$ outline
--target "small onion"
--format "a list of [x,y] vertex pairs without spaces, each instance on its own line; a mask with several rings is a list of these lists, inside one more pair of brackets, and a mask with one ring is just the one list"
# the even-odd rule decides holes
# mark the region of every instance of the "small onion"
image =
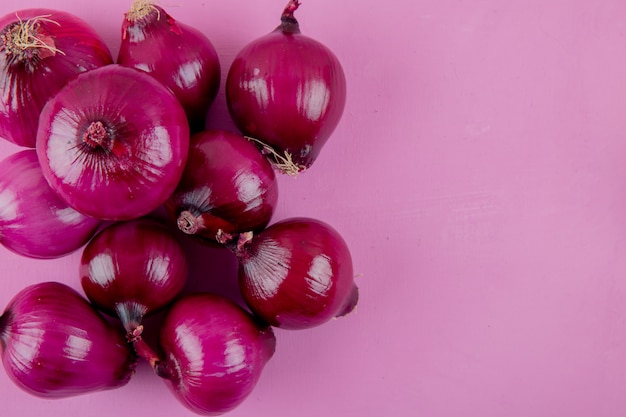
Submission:
[[141,332],[141,324],[144,317],[168,305],[182,290],[187,279],[188,265],[184,250],[173,234],[156,220],[145,218],[130,221],[114,223],[101,231],[87,244],[83,251],[79,268],[79,273],[82,287],[89,300],[99,309],[109,314],[118,316],[130,336],[139,336]]
[[275,223],[255,236],[241,235],[237,244],[230,247],[240,260],[239,283],[244,300],[253,312],[261,318],[274,326],[289,329],[301,329],[317,326],[333,318],[347,314],[355,308],[358,300],[358,289],[354,283],[352,259],[348,248],[342,237],[329,225],[318,220],[307,218],[292,218]]
[[166,359],[155,364],[155,372],[167,381],[169,387],[179,401],[198,414],[207,415],[217,415],[232,410],[247,398],[260,378],[261,372],[274,353],[276,340],[271,327],[259,323],[248,313],[228,299],[208,293],[199,293],[186,296],[176,302],[166,316],[160,332],[161,346]]
[[126,66],[146,71],[173,91],[185,110],[193,131],[204,130],[208,110],[217,95],[220,82],[220,64],[216,50],[208,38],[198,30],[175,20],[161,7],[148,0],[134,0],[130,11],[126,13],[122,28],[122,38],[117,63]]
[[346,101],[346,80],[341,64],[332,51],[321,43],[300,33],[299,25],[293,14],[301,2],[290,0],[282,15],[281,24],[272,32],[246,45],[235,58],[228,72],[225,89],[228,107],[235,124],[245,135],[256,139],[281,171],[294,174],[311,166],[340,121]]
[[36,396],[51,398],[59,398],[120,387],[126,384],[134,371],[136,359],[124,338],[83,298],[72,288],[58,282],[45,282],[27,287],[15,295],[0,318],[0,340],[4,368],[12,381],[22,389]]
[[199,236],[215,242],[217,235],[234,234],[250,231],[260,231],[269,223],[278,199],[278,188],[274,171],[271,165],[253,144],[240,135],[224,131],[213,130],[200,132],[192,136],[188,159],[181,181],[172,195],[165,203],[165,207],[172,218],[176,219],[179,229],[188,234]]
[[0,136],[18,145],[34,148],[39,116],[44,104],[68,82],[79,74],[112,63],[111,53],[105,43],[92,27],[80,18],[63,11],[46,9],[27,9],[13,12],[0,18]]
[[106,220],[128,220],[141,217],[159,208],[174,190],[183,172],[189,145],[189,129],[184,111],[173,94],[152,77],[141,71],[112,64],[80,75],[68,84],[46,104],[41,115],[36,148],[44,175],[52,187],[70,206],[87,215]]
[[70,253],[83,246],[95,233],[102,221],[81,214],[62,201],[48,184],[43,175],[35,150],[25,149],[9,156],[0,162],[0,243],[15,253],[32,258],[56,258]]

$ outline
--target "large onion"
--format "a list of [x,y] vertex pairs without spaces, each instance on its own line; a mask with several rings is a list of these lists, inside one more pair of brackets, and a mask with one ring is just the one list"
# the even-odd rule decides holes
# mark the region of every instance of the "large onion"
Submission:
[[182,175],[189,147],[189,128],[184,111],[172,92],[144,72],[114,64],[84,73],[66,85],[44,108],[41,116],[36,148],[44,175],[49,183],[70,206],[87,215],[106,220],[128,220],[140,217],[157,209],[172,193]]

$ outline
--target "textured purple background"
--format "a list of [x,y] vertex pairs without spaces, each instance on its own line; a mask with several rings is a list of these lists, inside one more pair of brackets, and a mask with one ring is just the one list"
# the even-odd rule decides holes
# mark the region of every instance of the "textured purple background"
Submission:
[[[362,297],[357,313],[315,329],[295,332],[277,331],[278,348],[254,393],[231,415],[264,417],[373,416],[484,417],[619,417],[626,408],[626,129],[626,3],[622,0],[579,1],[575,0],[399,0],[391,2],[305,0],[297,14],[303,32],[327,44],[342,60],[350,87],[344,119],[312,169],[298,178],[280,177],[281,200],[275,219],[306,215],[327,221],[343,234],[351,248]],[[0,408],[3,416],[191,416],[144,365],[128,385],[118,390],[57,401],[38,400],[21,392],[0,372]],[[236,53],[249,41],[274,29],[286,0],[223,1],[189,0],[162,3],[176,19],[201,29],[215,43],[225,74]],[[78,253],[52,261],[32,261],[0,249],[0,306],[27,284],[53,279],[77,286]],[[72,11],[94,25],[117,54],[122,16],[131,1],[28,0],[18,6],[48,6]],[[233,294],[234,261],[218,251],[192,247],[195,286]],[[233,128],[227,114],[222,88],[209,120],[210,127]],[[18,2],[1,1],[0,14],[14,11]],[[7,143],[0,143],[1,157],[18,149]]]

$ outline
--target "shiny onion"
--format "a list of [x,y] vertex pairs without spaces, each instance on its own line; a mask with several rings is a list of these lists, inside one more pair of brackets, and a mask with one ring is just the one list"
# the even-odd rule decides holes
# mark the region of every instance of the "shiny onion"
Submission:
[[278,200],[278,187],[274,171],[271,165],[255,146],[239,134],[218,130],[200,132],[192,136],[188,159],[181,181],[172,195],[166,202],[165,206],[170,216],[176,220],[179,229],[188,234],[198,236],[214,243],[218,234],[236,234],[249,231],[259,232],[269,223]]
[[34,148],[39,116],[44,104],[68,82],[79,74],[112,63],[111,53],[105,43],[92,27],[80,18],[63,11],[37,8],[16,11],[0,18],[0,137],[21,146]]
[[194,412],[204,415],[218,415],[234,409],[248,397],[257,383],[266,364],[274,354],[276,342],[275,335],[270,327],[257,321],[248,313],[228,299],[208,293],[190,294],[176,302],[167,314],[160,332],[160,344],[165,356],[163,361],[153,362],[157,375],[161,376],[179,401]]
[[81,213],[105,220],[129,220],[143,216],[160,207],[173,191],[182,175],[189,147],[189,129],[184,111],[173,94],[152,77],[141,71],[112,64],[80,75],[68,84],[46,104],[41,115],[36,148],[44,175],[49,183],[68,204]]
[[0,162],[0,242],[3,246],[20,255],[33,258],[56,258],[70,253],[82,247],[95,233],[102,221],[84,215],[71,208],[53,191],[44,178],[35,150],[25,149],[9,156]]
[[147,72],[173,91],[185,110],[192,130],[197,131],[204,129],[208,110],[215,98],[219,89],[221,69],[217,53],[209,39],[201,31],[175,20],[161,7],[148,0],[134,0],[130,10],[125,16],[122,26],[122,38],[117,63],[126,66],[142,70]]
[[36,396],[48,398],[60,398],[120,387],[126,384],[134,371],[136,358],[123,336],[113,327],[82,297],[72,288],[58,282],[45,282],[26,287],[13,297],[0,318],[0,343],[4,368],[11,380],[22,389]]
[[280,25],[272,32],[251,42],[243,48],[235,58],[228,72],[225,89],[228,108],[235,123],[240,130],[255,141],[282,172],[295,174],[311,166],[340,121],[346,101],[346,80],[341,64],[333,52],[323,44],[302,34],[294,14],[300,3],[296,0],[290,0],[283,12]]
[[248,234],[240,235],[238,242],[225,242],[240,260],[239,283],[244,300],[253,312],[271,325],[287,329],[301,329],[317,326],[335,317],[343,316],[354,309],[358,300],[358,290],[354,282],[352,259],[348,248],[342,237],[329,225],[318,220],[307,218],[291,218],[275,223],[256,235]]
[[143,317],[165,307],[180,293],[186,282],[188,271],[188,263],[183,248],[170,230],[154,219],[144,218],[125,222],[117,222],[100,231],[85,247],[82,254],[79,269],[79,275],[84,292],[95,307],[111,315],[117,315],[131,338],[141,336]]

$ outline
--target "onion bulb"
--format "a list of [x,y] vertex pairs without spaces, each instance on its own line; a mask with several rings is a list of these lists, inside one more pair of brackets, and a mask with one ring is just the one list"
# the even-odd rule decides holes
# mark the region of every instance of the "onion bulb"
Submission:
[[0,162],[0,243],[13,252],[23,256],[34,258],[56,258],[70,253],[82,247],[96,232],[102,221],[81,214],[72,208],[55,193],[45,180],[34,149],[25,149],[9,156]]
[[314,39],[301,34],[299,24],[293,14],[301,2],[290,0],[283,12],[280,25],[272,32],[249,43],[236,56],[228,72],[225,90],[229,111],[236,125],[245,135],[253,138],[261,147],[273,163],[284,173],[295,174],[311,166],[340,121],[346,101],[346,80],[340,61],[329,48]]
[[260,323],[248,313],[228,299],[208,293],[199,293],[185,296],[176,302],[167,313],[160,332],[160,343],[165,356],[163,361],[155,362],[155,372],[164,379],[171,390],[179,401],[194,412],[204,415],[217,415],[232,410],[248,397],[257,383],[266,364],[274,354],[276,341],[272,328]]
[[220,82],[220,64],[216,50],[208,38],[199,30],[175,20],[161,7],[148,0],[134,0],[130,10],[126,13],[122,28],[122,38],[117,63],[124,66],[136,68],[147,72],[173,91],[185,110],[192,130],[197,131],[204,129],[208,110],[217,95]]
[[0,341],[4,368],[11,380],[22,389],[36,396],[50,398],[62,398],[107,389],[120,387],[126,384],[134,371],[136,358],[123,336],[113,327],[82,297],[72,288],[58,282],[45,282],[27,287],[14,296],[0,317]]
[[329,225],[316,219],[304,218],[291,218],[275,223],[256,235],[242,233],[236,243],[231,242],[227,243],[240,260],[239,283],[244,300],[253,312],[261,318],[274,326],[289,329],[302,329],[317,326],[335,317],[343,316],[354,309],[358,300],[358,289],[354,283],[352,259],[346,243],[336,230]]
[[186,161],[189,143],[189,129],[184,111],[171,91],[145,72],[112,64],[82,74],[68,84],[46,104],[41,115],[36,148],[44,176],[55,191],[74,209],[89,216],[105,220],[129,220],[141,217],[160,207],[173,191],[181,177]]
[[111,53],[103,40],[89,24],[77,17],[64,11],[36,8],[15,11],[0,18],[0,137],[21,146],[35,148],[35,143],[39,116],[44,104],[68,82],[81,73],[112,63]]

